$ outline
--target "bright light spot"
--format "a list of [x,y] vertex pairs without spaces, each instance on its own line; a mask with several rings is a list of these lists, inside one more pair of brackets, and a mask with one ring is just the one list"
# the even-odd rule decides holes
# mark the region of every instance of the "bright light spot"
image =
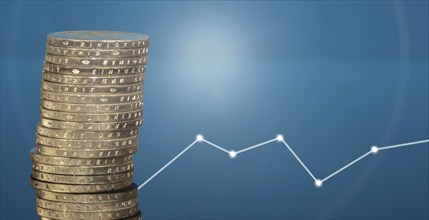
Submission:
[[315,181],[316,188],[317,187],[321,187],[323,183],[322,180],[318,179]]
[[233,151],[229,151],[229,154],[230,158],[235,158],[237,154],[236,152],[232,150]]
[[203,135],[199,134],[196,136],[196,140],[199,142],[203,141],[204,139]]
[[241,76],[245,71],[247,65],[246,60],[253,58],[247,52],[249,49],[242,39],[243,35],[239,30],[240,26],[234,22],[234,17],[228,19],[224,18],[223,21],[209,20],[204,19],[186,22],[187,23],[176,27],[178,35],[174,38],[180,43],[172,45],[175,51],[180,51],[180,56],[174,57],[174,66],[180,74],[181,83],[185,84],[193,89],[204,89],[204,94],[214,105],[218,104],[229,104],[236,95],[227,92],[229,82],[240,87]]
[[280,134],[276,136],[276,140],[279,142],[282,142],[284,139],[283,135]]
[[379,148],[378,147],[374,145],[374,146],[371,147],[371,151],[374,155],[375,154],[379,151]]

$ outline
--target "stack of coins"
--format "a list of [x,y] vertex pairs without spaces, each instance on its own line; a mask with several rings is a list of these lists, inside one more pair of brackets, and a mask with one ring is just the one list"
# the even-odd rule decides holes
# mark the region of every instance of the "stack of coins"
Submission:
[[41,219],[125,219],[136,220],[142,218],[137,204],[137,189],[132,180],[133,174],[133,162],[132,155],[137,151],[138,139],[138,130],[142,123],[143,85],[149,41],[148,36],[134,33],[99,31],[71,31],[48,34],[45,61],[41,86],[41,121],[37,128],[36,146],[31,155],[32,165],[31,185],[36,189],[36,198],[37,212]]

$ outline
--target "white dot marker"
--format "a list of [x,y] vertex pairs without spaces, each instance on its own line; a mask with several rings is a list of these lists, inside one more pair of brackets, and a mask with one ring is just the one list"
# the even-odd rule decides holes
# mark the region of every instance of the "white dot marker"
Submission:
[[316,180],[315,181],[315,186],[317,187],[321,187],[323,183],[322,180],[318,179]]
[[379,151],[379,148],[378,147],[374,145],[374,146],[371,147],[371,151],[374,155],[375,154]]
[[279,142],[282,142],[284,139],[283,135],[280,134],[276,136],[276,140]]
[[196,140],[199,142],[202,142],[204,139],[203,135],[199,134],[196,136]]
[[238,154],[234,151],[233,150],[229,151],[229,154],[230,158],[234,159],[237,155]]

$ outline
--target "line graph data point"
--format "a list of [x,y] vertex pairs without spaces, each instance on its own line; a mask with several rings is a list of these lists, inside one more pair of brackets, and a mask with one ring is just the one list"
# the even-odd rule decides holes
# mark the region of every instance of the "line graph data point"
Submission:
[[319,188],[322,186],[323,182],[322,180],[318,179],[316,180],[315,181],[315,186]]
[[374,154],[378,153],[379,149],[378,147],[374,145],[374,146],[371,147],[371,152]]
[[230,158],[232,159],[236,158],[237,154],[238,153],[232,150],[230,152],[229,150],[229,154],[228,152]]
[[422,144],[429,143],[429,139],[427,139],[409,142],[380,147],[376,145],[371,146],[370,150],[365,153],[337,170],[326,177],[322,179],[317,179],[287,143],[284,139],[283,135],[279,134],[275,138],[237,151],[232,150],[228,150],[213,143],[207,140],[205,140],[203,134],[199,134],[195,136],[195,140],[163,166],[145,181],[137,187],[139,191],[145,186],[164,170],[180,157],[198,142],[202,142],[215,148],[223,152],[228,154],[231,159],[235,159],[238,154],[267,145],[275,141],[282,142],[283,144],[301,165],[314,181],[314,185],[318,188],[322,187],[323,183],[328,180],[337,175],[358,162],[365,158],[371,154],[375,154],[381,151],[392,149],[394,149]]
[[199,143],[200,142],[204,141],[204,136],[200,134],[199,133],[196,137],[196,139]]

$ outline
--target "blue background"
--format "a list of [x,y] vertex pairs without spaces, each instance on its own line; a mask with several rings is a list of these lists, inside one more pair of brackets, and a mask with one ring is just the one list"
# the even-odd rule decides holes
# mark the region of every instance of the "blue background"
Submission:
[[[204,134],[206,138],[228,149],[238,149],[270,139],[281,133],[318,178],[322,178],[364,153],[374,144],[381,146],[424,139],[429,137],[428,56],[428,1],[391,2],[377,1],[194,2],[76,1],[10,2],[1,1],[1,219],[35,219],[35,193],[29,182],[31,167],[29,152],[35,142],[35,127],[39,120],[39,92],[47,33],[68,30],[109,30],[138,32],[150,35],[151,39],[144,98],[144,123],[141,129],[139,151],[135,156],[135,183],[141,183],[190,143],[198,133]],[[283,145],[274,143],[241,155],[232,160],[225,154],[204,144],[198,144],[142,189],[139,193],[139,207],[145,218],[184,219],[303,219],[326,218],[353,219],[428,219],[428,144],[382,152],[367,158],[326,182],[319,189]]]

